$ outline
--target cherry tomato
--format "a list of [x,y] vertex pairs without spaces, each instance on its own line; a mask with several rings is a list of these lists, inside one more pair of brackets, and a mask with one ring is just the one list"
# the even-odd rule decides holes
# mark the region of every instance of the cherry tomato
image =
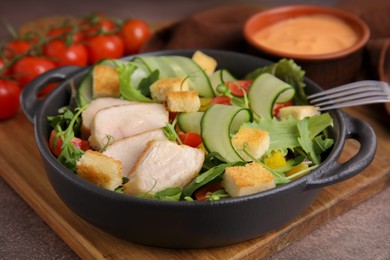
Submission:
[[210,103],[211,105],[214,104],[215,104],[232,105],[230,101],[230,97],[226,96],[216,96],[216,97],[212,99]]
[[49,59],[35,56],[25,56],[16,62],[13,67],[12,71],[15,76],[20,84],[20,87],[23,88],[27,84],[33,79],[39,75],[48,71],[55,68],[55,63],[50,60]]
[[9,80],[0,79],[0,120],[1,120],[12,117],[17,111],[19,106],[20,87],[14,82]]
[[51,29],[47,34],[47,37],[55,37],[57,36],[63,40],[71,34],[73,44],[74,43],[80,43],[78,42],[82,41],[83,37],[80,31],[78,31],[72,32],[73,28],[69,26],[66,27],[56,28]]
[[115,23],[111,20],[103,13],[97,13],[95,14],[91,14],[93,15],[87,17],[80,22],[80,28],[82,28],[81,32],[84,38],[90,38],[102,33],[111,33],[115,31],[117,27]]
[[212,182],[202,187],[195,192],[195,199],[198,200],[207,200],[211,193],[221,189],[223,188],[221,182]]
[[15,39],[10,41],[5,45],[5,49],[4,52],[7,58],[8,57],[12,57],[17,54],[23,54],[29,51],[31,48],[32,47],[30,42],[26,40],[19,40]]
[[81,66],[86,66],[88,63],[88,55],[86,47],[83,45],[78,43],[74,43],[68,46],[66,45],[64,41],[58,40],[53,40],[46,44],[44,48],[44,55],[53,58],[53,60],[57,66],[64,66],[68,65]]
[[122,57],[124,54],[124,46],[122,41],[120,37],[116,35],[113,34],[109,35],[100,35],[93,37],[88,40],[87,47],[89,59],[89,62],[93,64],[102,59],[106,58],[110,58],[114,59]]
[[198,134],[191,132],[183,133],[185,132],[179,132],[178,134],[183,144],[190,146],[195,148],[199,146],[202,142],[201,136]]
[[252,84],[253,80],[237,80],[239,81],[229,82],[225,82],[225,83],[228,87],[233,95],[240,97],[243,97],[244,95],[244,90],[246,94],[247,92],[248,94],[249,89]]
[[[61,154],[62,150],[62,146],[63,142],[60,136],[55,141],[55,139],[56,131],[52,130],[49,140],[49,146],[52,153],[57,157]],[[78,148],[84,151],[90,149],[90,146],[88,141],[77,137],[73,137],[71,141],[71,142],[75,148]]]
[[281,108],[294,105],[293,101],[289,100],[291,101],[288,101],[284,103],[275,103],[274,107],[273,108],[273,116],[277,118],[279,118],[279,112]]
[[4,66],[5,68],[6,62],[3,58],[0,57],[0,76],[3,75],[3,76],[6,75],[10,75],[11,73],[10,69],[7,69],[3,71]]
[[146,22],[142,20],[138,19],[130,19],[125,22],[122,27],[120,33],[124,43],[125,47],[125,54],[134,54],[139,52],[142,46],[145,42],[149,40],[152,34],[151,30]]

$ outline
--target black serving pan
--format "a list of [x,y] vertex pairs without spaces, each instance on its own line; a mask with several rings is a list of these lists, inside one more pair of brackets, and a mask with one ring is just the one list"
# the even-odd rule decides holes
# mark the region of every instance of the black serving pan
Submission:
[[[51,153],[48,146],[50,130],[46,117],[57,114],[58,109],[68,104],[70,97],[69,89],[71,84],[78,85],[89,70],[76,67],[60,67],[37,78],[24,88],[21,98],[21,102],[24,113],[34,125],[36,142],[48,177],[57,194],[77,215],[91,224],[113,235],[130,241],[147,245],[170,248],[207,248],[228,245],[258,237],[287,223],[304,211],[316,198],[323,187],[343,181],[359,173],[371,163],[376,150],[376,137],[373,130],[367,123],[351,117],[338,110],[330,111],[335,126],[329,132],[336,143],[320,166],[309,174],[282,186],[266,191],[251,195],[215,201],[189,202],[182,201],[178,202],[160,201],[129,196],[106,190],[87,182],[61,165]],[[254,69],[270,63],[260,58],[239,53],[211,50],[202,50],[207,54],[215,58],[220,68],[226,68],[239,78]],[[359,151],[345,163],[338,162],[346,139],[357,139],[360,144]],[[42,101],[36,96],[40,89],[53,81],[63,81],[60,85]],[[191,57],[193,50],[174,50],[151,53],[143,55],[179,55]],[[308,94],[319,92],[321,88],[309,79],[305,79]]]

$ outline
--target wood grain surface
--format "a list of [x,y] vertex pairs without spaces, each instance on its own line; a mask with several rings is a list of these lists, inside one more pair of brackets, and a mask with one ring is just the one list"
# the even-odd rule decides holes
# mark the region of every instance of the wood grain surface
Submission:
[[[341,183],[324,188],[317,199],[307,210],[294,220],[280,228],[261,237],[242,243],[230,246],[209,249],[193,250],[173,250],[143,246],[116,238],[92,226],[81,219],[65,206],[52,188],[45,174],[39,153],[36,146],[33,127],[21,112],[9,120],[0,122],[0,175],[43,219],[82,259],[93,259],[111,258],[120,259],[126,258],[171,259],[222,259],[245,259],[262,258],[270,256],[307,234],[328,221],[343,213],[390,185],[390,138],[389,117],[375,107],[361,107],[346,110],[349,114],[369,122],[375,130],[378,140],[378,148],[373,163],[366,169],[355,177]],[[346,160],[356,152],[359,146],[355,141],[349,140],[345,146],[341,160]]]

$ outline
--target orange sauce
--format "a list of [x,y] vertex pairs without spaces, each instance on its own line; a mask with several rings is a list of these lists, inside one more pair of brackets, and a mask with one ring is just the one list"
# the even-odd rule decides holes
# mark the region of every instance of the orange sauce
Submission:
[[258,31],[255,33],[254,38],[259,44],[270,49],[292,54],[310,54],[314,55],[330,53],[340,51],[352,46],[357,42],[358,36],[354,30],[345,22],[341,19],[331,15],[317,14],[319,15],[311,15],[303,16],[281,21]]

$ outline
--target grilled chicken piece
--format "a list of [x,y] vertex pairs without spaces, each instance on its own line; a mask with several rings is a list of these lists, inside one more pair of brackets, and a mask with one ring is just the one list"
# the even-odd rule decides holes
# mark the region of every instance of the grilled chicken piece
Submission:
[[103,153],[104,154],[122,162],[123,176],[127,177],[130,171],[134,165],[137,159],[144,150],[148,142],[154,140],[167,140],[166,136],[161,129],[157,129],[139,134],[138,135],[130,136],[109,145]]
[[104,98],[98,98],[91,101],[87,108],[83,111],[82,116],[82,121],[81,134],[83,139],[87,139],[89,137],[90,133],[90,126],[93,119],[96,113],[101,109],[117,105],[122,105],[133,104],[137,102],[133,102],[126,100],[120,99],[118,98],[106,97]]
[[124,189],[124,193],[131,195],[139,195],[145,193],[155,193],[170,187],[183,187],[194,179],[201,169],[204,159],[204,153],[199,149],[184,145],[179,145],[174,142],[168,141],[150,141],[143,152],[138,159],[135,165],[128,176],[129,180],[123,187]]
[[118,141],[126,137],[138,134],[144,132],[161,128],[165,126],[168,122],[168,112],[162,104],[150,103],[136,103],[136,104],[113,106],[99,110],[95,115],[92,121],[90,129],[91,134],[89,138],[90,145],[96,150],[103,150],[101,149],[116,141]]

